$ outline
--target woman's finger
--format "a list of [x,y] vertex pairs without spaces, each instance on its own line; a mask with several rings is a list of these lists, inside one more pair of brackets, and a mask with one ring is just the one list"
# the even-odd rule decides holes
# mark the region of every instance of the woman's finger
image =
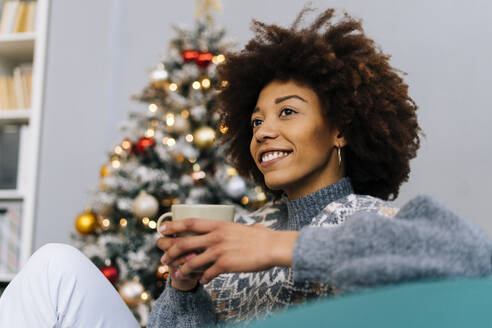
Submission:
[[184,275],[188,275],[195,272],[199,272],[199,269],[204,267],[215,261],[217,257],[215,253],[211,250],[206,250],[205,252],[198,254],[192,253],[185,256],[186,262],[179,268],[179,272]]
[[157,240],[157,247],[164,251],[166,251],[175,243],[177,238],[162,237]]
[[174,238],[176,239],[171,247],[167,250],[162,259],[164,264],[167,264],[172,262],[177,258],[185,254],[189,253],[193,251],[198,251],[207,248],[208,245],[210,245],[211,238],[210,234],[188,237]]
[[160,232],[164,235],[171,235],[184,232],[205,233],[209,232],[224,224],[228,224],[227,222],[210,219],[201,219],[191,218],[182,220],[166,222],[158,228]]
[[170,274],[172,279],[178,279],[182,281],[197,281],[201,278],[202,272],[193,272],[185,274],[181,272],[182,265],[183,266],[186,262],[186,256],[184,256],[177,259],[172,263],[168,265]]
[[203,273],[202,276],[199,281],[202,285],[208,284],[210,281],[219,275],[225,272],[222,271],[217,264],[214,264]]

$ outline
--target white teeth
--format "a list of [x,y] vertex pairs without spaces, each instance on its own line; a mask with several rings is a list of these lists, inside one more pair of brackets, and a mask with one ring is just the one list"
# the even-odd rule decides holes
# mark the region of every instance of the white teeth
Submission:
[[286,152],[279,151],[275,151],[273,152],[269,152],[264,154],[261,159],[263,163],[266,162],[267,162],[280,157],[284,157],[288,155],[290,153]]

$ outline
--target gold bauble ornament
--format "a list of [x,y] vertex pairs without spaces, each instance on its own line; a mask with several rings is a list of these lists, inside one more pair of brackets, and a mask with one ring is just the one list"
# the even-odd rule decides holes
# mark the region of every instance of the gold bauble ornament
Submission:
[[104,164],[101,168],[100,172],[100,176],[103,178],[109,176],[110,172],[110,169],[108,164]]
[[202,149],[206,149],[209,148],[214,145],[215,140],[216,138],[216,134],[215,130],[208,126],[202,126],[195,131],[193,137],[193,141],[196,146]]
[[86,211],[78,216],[75,221],[75,227],[78,232],[83,235],[87,235],[95,232],[96,229],[98,225],[97,222],[97,218],[95,214],[90,211]]
[[258,192],[255,198],[251,203],[253,209],[258,209],[264,205],[266,204],[267,198],[266,194],[263,192]]
[[118,290],[120,295],[124,301],[128,306],[135,306],[143,302],[141,296],[144,291],[144,287],[139,281],[135,280],[130,280],[125,282],[120,286]]

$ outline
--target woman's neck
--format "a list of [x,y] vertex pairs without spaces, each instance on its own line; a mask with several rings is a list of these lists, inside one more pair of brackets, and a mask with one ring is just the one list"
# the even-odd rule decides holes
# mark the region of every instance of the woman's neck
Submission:
[[313,181],[309,181],[309,178],[305,178],[302,185],[297,184],[289,188],[284,188],[284,191],[287,196],[289,200],[295,200],[306,196],[335,183],[343,178],[343,176],[338,174],[336,175],[324,177],[323,179],[316,179]]
[[289,220],[288,227],[291,230],[298,230],[303,226],[310,223],[313,217],[315,216],[325,207],[330,203],[336,200],[344,197],[354,192],[349,178],[345,177],[331,184],[302,197],[292,200],[287,199],[284,195],[287,204]]

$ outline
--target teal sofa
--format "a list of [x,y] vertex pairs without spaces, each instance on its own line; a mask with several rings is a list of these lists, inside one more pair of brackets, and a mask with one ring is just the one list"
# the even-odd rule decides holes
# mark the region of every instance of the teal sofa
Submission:
[[278,328],[294,327],[298,328],[319,327],[331,327],[335,328],[354,327],[380,328],[387,327],[407,328],[412,327],[418,327],[447,328],[492,327],[492,277],[481,278],[412,283],[389,287],[380,288],[358,293],[326,299],[293,308],[260,322],[253,323],[247,327]]

